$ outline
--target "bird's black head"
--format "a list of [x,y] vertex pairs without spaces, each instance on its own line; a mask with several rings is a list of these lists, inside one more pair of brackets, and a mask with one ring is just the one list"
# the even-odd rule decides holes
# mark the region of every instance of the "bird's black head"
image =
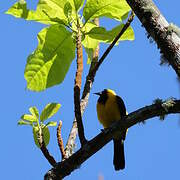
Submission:
[[97,93],[93,93],[95,94],[99,96],[100,96],[98,100],[98,103],[105,104],[107,100],[108,96],[108,91],[109,90],[105,89],[102,91]]

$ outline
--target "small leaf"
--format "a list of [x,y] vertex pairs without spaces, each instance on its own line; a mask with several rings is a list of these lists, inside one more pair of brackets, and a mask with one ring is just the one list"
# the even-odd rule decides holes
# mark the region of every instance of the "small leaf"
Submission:
[[[49,130],[47,126],[44,126],[42,129],[43,136],[45,145],[47,146],[49,143],[50,138],[50,134]],[[34,128],[33,126],[33,133],[34,141],[37,147],[40,148],[40,146],[38,140],[38,135],[39,129],[36,125]]]
[[38,119],[39,119],[39,113],[38,109],[34,106],[35,107],[30,107],[29,110],[32,115]]
[[77,13],[83,6],[84,2],[84,0],[73,0],[74,2],[75,8]]
[[43,110],[40,116],[40,119],[42,122],[47,119],[51,117],[55,114],[56,114],[59,109],[61,105],[57,103],[51,103],[47,104],[45,108]]
[[33,122],[37,122],[37,118],[32,115],[28,114],[25,114],[21,116],[21,119],[26,121]]
[[61,25],[51,25],[50,27],[46,28],[43,29],[38,35],[38,40],[39,44],[37,48],[28,58],[26,66],[24,75],[27,82],[27,88],[34,91],[40,91],[44,90],[49,87],[59,84],[63,81],[68,71],[72,61],[74,59],[75,55],[75,45],[71,36],[72,34],[71,32],[67,31],[67,29]]
[[23,120],[19,120],[18,123],[18,125],[28,125],[32,126],[32,122],[28,122]]
[[72,13],[72,7],[70,3],[68,2],[67,1],[64,7],[64,13],[68,19],[71,15]]
[[83,15],[86,21],[87,22],[94,18],[99,17],[103,17],[114,18],[114,19],[122,21],[125,14],[130,11],[130,7],[128,5],[125,0],[87,0],[85,6],[83,10]]
[[47,123],[46,126],[56,126],[57,124],[57,122],[51,121]]
[[[112,29],[113,30],[107,31],[105,28],[101,27],[95,27],[90,30],[87,34],[92,38],[100,41],[103,42],[107,43],[111,43],[117,35],[118,35],[122,28],[123,28],[124,24],[121,24],[117,26]],[[119,41],[126,40],[134,40],[134,33],[132,28],[130,27],[128,27],[119,40]]]
[[93,57],[93,49],[91,49],[85,48],[85,49],[87,56],[87,64],[91,64]]

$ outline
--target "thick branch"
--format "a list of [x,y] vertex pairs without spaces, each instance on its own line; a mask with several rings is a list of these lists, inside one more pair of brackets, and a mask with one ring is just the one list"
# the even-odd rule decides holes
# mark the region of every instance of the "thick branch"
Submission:
[[44,180],[58,180],[59,178],[63,178],[68,175],[74,170],[78,168],[81,164],[98,151],[105,145],[110,141],[112,140],[114,133],[115,135],[118,131],[122,132],[128,128],[136,124],[157,116],[161,116],[166,114],[179,113],[180,113],[180,100],[168,100],[164,102],[160,102],[147,106],[146,106],[136,111],[131,113],[121,121],[115,123],[109,128],[105,130],[99,134],[94,138],[88,142],[87,142],[85,146],[80,149],[70,157],[66,160],[58,163],[56,167],[51,169],[45,176]]
[[[90,92],[94,79],[94,77],[90,76],[91,72],[94,68],[97,63],[99,54],[99,45],[98,45],[93,54],[93,58],[90,67],[89,72],[86,78],[85,87],[84,85],[83,93],[81,99],[80,105],[81,109],[81,115],[83,115],[85,109],[88,103],[89,96]],[[73,123],[69,136],[66,146],[65,151],[66,157],[68,157],[72,155],[73,154],[73,150],[75,145],[74,145],[77,134],[77,124],[76,117],[73,122]],[[99,26],[99,19],[97,18],[95,18],[94,21],[97,26]]]
[[176,32],[172,30],[171,32],[167,29],[169,29],[169,24],[152,1],[153,0],[126,0],[139,19],[142,23],[146,30],[149,34],[155,41],[160,49],[160,50],[164,57],[165,57],[176,72],[179,77],[180,77],[180,38],[176,33]]
[[[75,80],[74,91],[74,103],[75,117],[77,121],[78,133],[81,145],[82,146],[84,145],[86,141],[84,133],[84,129],[82,119],[80,104],[80,93],[82,80],[83,64],[83,52],[81,40],[81,35],[80,26],[79,28],[78,26],[78,31],[76,40],[77,56],[77,68]],[[79,26],[79,24],[77,25]]]

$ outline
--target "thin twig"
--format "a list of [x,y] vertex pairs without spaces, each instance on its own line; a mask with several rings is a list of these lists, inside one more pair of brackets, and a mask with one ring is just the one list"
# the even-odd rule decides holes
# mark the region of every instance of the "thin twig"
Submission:
[[70,157],[64,161],[58,163],[56,167],[49,170],[44,179],[47,180],[58,180],[58,178],[63,178],[79,167],[84,162],[94,154],[98,151],[110,141],[111,141],[114,135],[118,132],[120,136],[124,136],[123,135],[124,130],[133,126],[138,123],[152,118],[158,116],[163,116],[161,115],[180,113],[180,100],[176,100],[170,99],[172,100],[167,100],[163,102],[156,103],[139,109],[131,113],[127,116],[122,119],[122,121],[116,121],[116,122],[112,124],[112,126],[99,134],[91,140],[87,142],[85,146],[81,148]]
[[95,75],[100,66],[103,62],[114,46],[117,42],[127,29],[130,25],[134,18],[134,16],[135,16],[133,11],[132,10],[131,14],[126,23],[123,27],[119,33],[115,38],[113,41],[106,50],[103,54],[101,58],[99,60],[94,69],[91,73],[92,73],[91,76],[94,77],[95,77]]
[[52,155],[51,156],[47,148],[46,147],[44,140],[42,129],[41,127],[38,132],[38,142],[41,150],[43,154],[50,164],[54,167],[55,167],[56,163],[57,163]]
[[66,158],[64,149],[63,140],[61,134],[62,121],[60,121],[57,128],[57,135],[58,145],[61,153],[62,159],[62,160]]
[[83,63],[83,52],[81,40],[81,34],[80,25],[79,22],[77,26],[78,31],[76,39],[77,57],[77,68],[75,80],[74,91],[74,103],[75,117],[77,121],[78,133],[81,145],[82,147],[86,142],[87,141],[84,134],[84,129],[83,125],[81,112],[80,105],[80,94],[82,81]]
[[[81,110],[81,114],[83,115],[85,109],[88,103],[89,96],[90,90],[92,86],[94,78],[93,76],[93,79],[90,75],[90,73],[94,68],[97,63],[99,54],[99,43],[93,54],[93,58],[91,63],[88,75],[86,76],[86,80],[83,91],[80,104]],[[77,126],[76,117],[73,122],[73,123],[68,139],[65,150],[66,157],[68,157],[72,155],[73,154],[73,150],[75,146],[75,140],[77,135],[78,129],[77,131]],[[99,25],[99,20],[100,19],[96,18],[95,17],[94,22],[98,27]]]

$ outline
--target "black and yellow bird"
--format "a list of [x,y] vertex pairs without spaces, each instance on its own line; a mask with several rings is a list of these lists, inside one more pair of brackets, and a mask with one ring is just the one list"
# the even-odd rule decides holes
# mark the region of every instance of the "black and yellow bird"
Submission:
[[[100,122],[103,126],[105,128],[107,128],[111,126],[113,122],[118,121],[122,119],[122,117],[126,116],[126,108],[124,103],[121,97],[117,96],[115,92],[113,90],[107,89],[102,90],[104,91],[97,93],[93,93],[100,96],[97,102],[97,112],[98,118]],[[120,138],[117,133],[113,139],[114,145],[114,155],[113,162],[115,170],[117,170],[124,169],[125,167],[124,145],[125,135],[126,137],[126,132],[127,131],[123,132],[123,138]]]

